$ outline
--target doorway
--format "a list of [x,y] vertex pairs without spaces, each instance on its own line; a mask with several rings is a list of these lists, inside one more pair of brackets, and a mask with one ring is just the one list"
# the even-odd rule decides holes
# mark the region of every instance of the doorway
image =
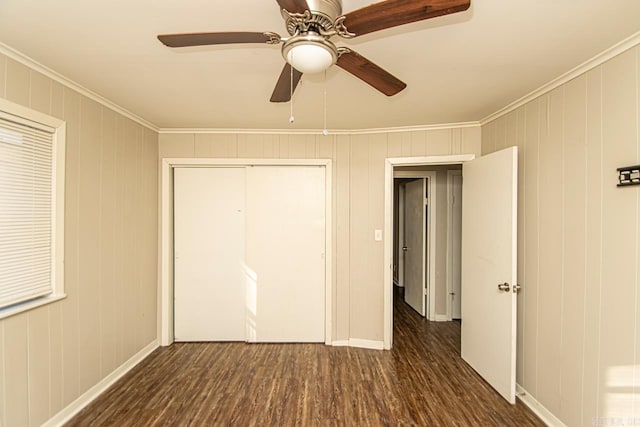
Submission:
[[[475,158],[475,154],[468,154],[464,155],[438,156],[388,159],[387,158],[385,168],[385,235],[392,237],[385,239],[384,257],[385,264],[389,266],[384,271],[384,349],[391,349],[393,337],[393,250],[395,235],[393,228],[393,206],[394,194],[393,181],[396,168],[408,167],[419,168],[454,165],[460,165]],[[435,274],[435,271],[430,272]]]
[[[281,159],[222,159],[190,158],[164,158],[161,167],[161,195],[160,254],[159,313],[159,333],[161,345],[165,346],[174,343],[174,279],[175,275],[174,262],[174,170],[180,168],[251,168],[255,170],[261,166],[276,167],[317,167],[323,170],[324,206],[324,238],[323,242],[324,252],[320,255],[324,265],[324,296],[323,301],[324,317],[324,342],[329,345],[332,341],[332,328],[334,312],[332,281],[332,199],[331,189],[332,165],[331,160]],[[277,231],[278,227],[264,228],[257,224],[265,218],[256,217],[254,222],[258,229],[267,233]],[[269,274],[268,265],[261,277],[267,281]],[[266,341],[277,341],[277,339],[262,333]],[[261,185],[268,181],[261,179],[253,180]],[[268,327],[268,320],[263,319],[261,324]],[[251,251],[262,249],[253,244]],[[257,336],[250,341],[263,341]],[[262,314],[270,314],[266,309],[261,311]],[[266,195],[262,190],[255,194]],[[261,199],[254,199],[258,204]],[[252,256],[253,251],[247,255]]]
[[[461,197],[458,193],[461,188],[461,164],[448,165],[405,167],[401,166],[394,168],[393,249],[393,266],[394,284],[402,289],[405,301],[422,316],[431,321],[449,321],[460,317],[460,297]],[[424,288],[426,310],[422,311],[416,304],[417,287]],[[415,282],[421,278],[425,286],[416,286]],[[425,203],[420,212],[415,206],[419,203]]]
[[408,170],[394,170],[394,190],[397,190],[397,195],[394,199],[394,235],[393,260],[394,282],[399,287],[403,288],[404,301],[414,310],[423,317],[430,319],[435,315],[434,297],[435,293],[435,270],[433,266],[435,262],[436,210],[436,201],[434,197],[436,185],[436,171]]

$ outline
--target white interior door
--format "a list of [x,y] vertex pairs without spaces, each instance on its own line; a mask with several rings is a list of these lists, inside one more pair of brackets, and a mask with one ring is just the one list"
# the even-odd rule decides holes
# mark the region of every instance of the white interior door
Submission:
[[302,167],[295,166],[257,167],[247,168],[247,231],[248,312],[247,337],[250,342],[324,342],[325,336],[325,168],[316,166]]
[[404,296],[405,302],[421,315],[425,317],[425,228],[426,224],[425,211],[425,178],[405,183],[405,221],[404,226],[405,232],[404,245],[402,249],[405,253],[404,258],[405,262],[404,279],[405,289]]
[[451,234],[450,238],[451,250],[450,269],[451,277],[451,309],[451,318],[456,319],[461,319],[461,243],[462,221],[462,175],[458,173],[451,175],[452,194],[451,207]]
[[516,284],[517,248],[517,147],[512,147],[463,164],[462,255],[462,331],[461,356],[468,363],[509,402],[515,403],[516,346],[517,296],[514,289]]
[[175,168],[174,173],[174,241],[175,268],[174,291],[174,333],[176,341],[245,341],[245,292],[243,270],[245,243],[245,168]]

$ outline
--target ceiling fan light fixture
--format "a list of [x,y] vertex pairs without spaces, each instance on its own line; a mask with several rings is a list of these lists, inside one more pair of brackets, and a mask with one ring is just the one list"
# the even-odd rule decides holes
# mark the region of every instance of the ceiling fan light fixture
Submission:
[[318,73],[324,71],[336,63],[338,58],[338,52],[336,46],[330,41],[319,35],[312,33],[296,36],[291,38],[285,42],[282,48],[282,53],[285,60],[295,69],[305,74],[309,74]]

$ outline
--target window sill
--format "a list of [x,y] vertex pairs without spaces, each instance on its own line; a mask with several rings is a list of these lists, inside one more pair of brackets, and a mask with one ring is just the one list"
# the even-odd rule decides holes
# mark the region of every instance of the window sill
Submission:
[[0,319],[4,319],[18,314],[27,311],[34,309],[38,307],[52,303],[66,298],[66,294],[60,294],[56,295],[50,295],[46,296],[22,303],[17,304],[12,306],[0,309]]

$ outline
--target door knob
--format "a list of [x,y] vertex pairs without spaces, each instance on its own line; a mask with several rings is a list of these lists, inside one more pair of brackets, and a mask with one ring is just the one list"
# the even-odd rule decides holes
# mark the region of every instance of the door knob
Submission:
[[403,246],[402,249],[405,253],[408,249],[408,247],[407,246]]
[[506,281],[505,283],[499,284],[498,287],[499,290],[502,291],[508,292],[510,290],[510,286]]

